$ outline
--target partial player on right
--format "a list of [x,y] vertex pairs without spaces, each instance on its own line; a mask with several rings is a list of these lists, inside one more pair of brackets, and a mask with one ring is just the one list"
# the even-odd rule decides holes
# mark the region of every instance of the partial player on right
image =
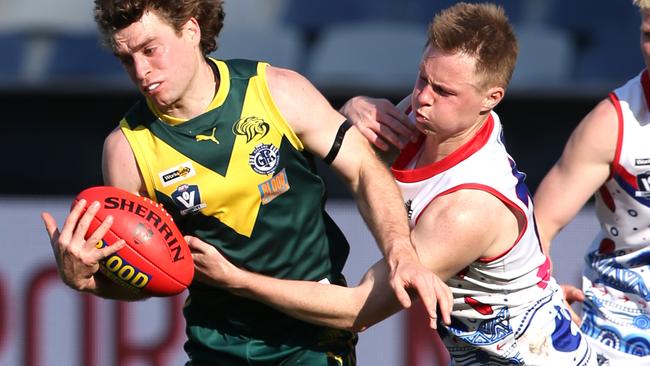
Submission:
[[[650,364],[650,269],[650,77],[646,68],[602,101],[582,120],[569,139],[561,157],[542,181],[535,195],[537,219],[541,235],[547,249],[559,231],[571,221],[592,195],[596,197],[596,214],[602,228],[585,255],[586,266],[583,273],[583,293],[571,286],[565,286],[565,295],[568,301],[584,301],[582,309],[582,330],[588,337],[602,364],[631,366]],[[641,12],[640,48],[646,64],[650,66],[650,0],[633,0]]]

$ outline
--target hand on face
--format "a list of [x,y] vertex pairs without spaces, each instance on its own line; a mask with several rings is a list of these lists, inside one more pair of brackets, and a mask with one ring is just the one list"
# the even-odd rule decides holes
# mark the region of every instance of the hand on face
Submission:
[[113,221],[112,217],[108,216],[96,230],[86,238],[89,226],[100,206],[99,202],[94,202],[83,212],[86,205],[86,200],[81,200],[75,204],[67,218],[61,231],[57,228],[57,224],[52,215],[44,211],[42,218],[45,224],[61,278],[71,288],[82,291],[94,291],[97,285],[94,276],[98,272],[100,260],[104,259],[120,250],[126,244],[122,240],[101,249],[97,249],[96,245],[108,231]]
[[357,96],[347,101],[341,109],[340,112],[345,115],[352,124],[356,125],[360,132],[372,143],[378,148],[384,151],[388,150],[390,144],[400,149],[404,148],[410,141],[415,141],[418,135],[416,130],[408,116],[393,105],[389,100],[385,99],[372,98],[363,96]]

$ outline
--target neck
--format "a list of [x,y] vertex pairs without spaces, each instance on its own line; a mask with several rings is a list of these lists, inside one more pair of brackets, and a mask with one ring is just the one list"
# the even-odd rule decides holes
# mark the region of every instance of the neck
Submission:
[[185,90],[180,98],[176,101],[167,106],[158,106],[159,111],[164,114],[179,119],[191,119],[206,112],[218,89],[219,85],[219,76],[215,66],[213,71],[212,62],[204,58]]
[[424,146],[416,164],[416,167],[420,167],[435,163],[454,153],[462,146],[474,138],[478,132],[488,119],[489,114],[481,120],[465,130],[453,134],[446,137],[435,133],[427,134],[424,142]]

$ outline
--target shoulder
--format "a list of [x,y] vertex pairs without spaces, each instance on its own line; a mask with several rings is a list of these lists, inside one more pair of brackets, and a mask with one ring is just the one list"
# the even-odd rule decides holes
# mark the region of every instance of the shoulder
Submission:
[[315,114],[318,108],[324,107],[325,104],[329,105],[319,91],[302,75],[292,70],[276,67],[269,65],[266,69],[266,76],[269,90],[274,101],[282,113],[291,120],[294,114],[299,116],[300,114],[308,109],[315,108]]
[[325,97],[302,75],[292,70],[275,67],[268,65],[266,71],[266,77],[270,94],[276,106],[289,125],[308,148],[321,144],[318,139],[323,140],[322,136],[334,136],[340,124],[345,118],[336,111]]
[[125,136],[118,126],[107,136],[104,142],[102,158],[102,171],[105,184],[125,189],[132,192],[141,194],[146,193],[142,177],[132,150]]
[[619,117],[616,108],[611,100],[608,98],[601,101],[586,115],[573,132],[568,143],[569,147],[578,151],[583,150],[590,154],[592,159],[605,162],[612,162],[617,145],[619,129]]
[[117,127],[111,131],[104,141],[104,153],[115,154],[120,153],[125,147],[129,147],[128,142],[125,136],[120,127]]

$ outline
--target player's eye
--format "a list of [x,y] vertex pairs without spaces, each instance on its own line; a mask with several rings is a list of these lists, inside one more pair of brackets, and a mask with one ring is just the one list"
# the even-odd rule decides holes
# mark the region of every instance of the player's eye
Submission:
[[149,56],[153,55],[155,51],[155,48],[153,47],[146,47],[143,51],[144,55]]

